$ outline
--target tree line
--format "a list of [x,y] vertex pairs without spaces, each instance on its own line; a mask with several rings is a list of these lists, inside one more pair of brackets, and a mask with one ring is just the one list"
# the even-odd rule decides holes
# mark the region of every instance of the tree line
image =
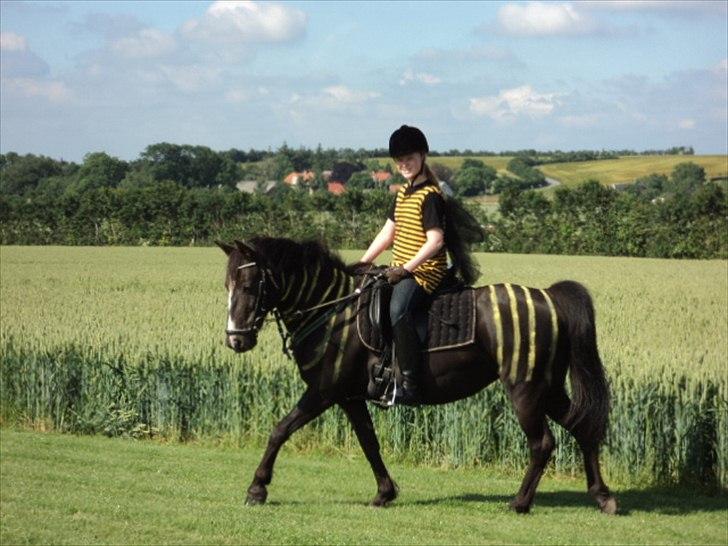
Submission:
[[[216,239],[228,240],[263,235],[321,239],[334,248],[362,248],[368,245],[383,223],[394,196],[381,184],[374,184],[363,171],[351,173],[346,193],[336,197],[328,192],[320,181],[295,189],[279,183],[271,192],[240,193],[234,185],[245,173],[245,165],[234,151],[215,152],[205,147],[162,143],[149,146],[136,161],[126,162],[102,153],[88,154],[80,165],[40,156],[9,153],[0,156],[0,243],[5,244],[121,245],[209,245]],[[478,159],[468,158],[456,172],[433,160],[433,167],[448,180],[486,230],[486,240],[475,250],[505,252],[590,254],[662,257],[724,258],[728,256],[727,204],[725,192],[719,185],[707,182],[703,168],[690,162],[678,165],[669,177],[655,174],[641,179],[621,193],[591,181],[574,188],[558,187],[551,200],[533,189],[546,184],[542,173],[534,168],[539,156],[528,151],[516,155],[507,166],[514,176],[503,176]],[[267,162],[281,173],[310,166],[322,170],[347,161],[369,168],[383,167],[372,157],[350,155],[350,151],[306,150],[307,154],[285,147],[274,155],[261,156],[246,152],[252,166]],[[467,197],[483,193],[500,193],[500,211],[492,215]]]

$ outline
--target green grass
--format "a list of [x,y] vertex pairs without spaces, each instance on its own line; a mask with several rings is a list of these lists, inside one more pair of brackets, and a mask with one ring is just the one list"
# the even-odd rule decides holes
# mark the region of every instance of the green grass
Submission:
[[640,177],[655,173],[669,176],[676,165],[685,162],[693,162],[705,168],[707,179],[728,177],[728,155],[700,155],[698,156],[629,156],[611,160],[604,160],[547,164],[536,167],[548,177],[555,178],[568,187],[577,185],[589,179],[596,179],[605,185],[631,182]]
[[400,486],[400,498],[388,509],[374,509],[365,505],[375,494],[375,483],[364,457],[357,453],[301,453],[284,447],[280,455],[267,506],[248,507],[243,504],[246,489],[262,453],[261,448],[169,444],[0,429],[0,544],[497,544],[726,544],[726,496],[706,496],[684,489],[641,489],[612,483],[624,515],[613,517],[602,515],[584,491],[583,479],[547,476],[542,480],[531,515],[521,517],[509,511],[506,504],[519,486],[518,477],[481,468],[452,470],[417,467],[389,460],[390,471]]

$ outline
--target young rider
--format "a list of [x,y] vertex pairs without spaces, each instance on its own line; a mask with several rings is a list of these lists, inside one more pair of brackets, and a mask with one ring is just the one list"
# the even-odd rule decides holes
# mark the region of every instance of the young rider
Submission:
[[416,405],[422,401],[419,380],[421,361],[423,331],[418,334],[415,324],[415,315],[425,310],[429,302],[429,295],[433,293],[447,272],[447,251],[445,241],[445,204],[438,181],[425,162],[429,149],[425,135],[418,128],[403,125],[390,136],[389,153],[394,160],[398,170],[407,180],[397,194],[395,202],[383,227],[362,257],[362,262],[372,262],[385,250],[393,244],[393,259],[385,274],[390,284],[394,285],[390,306],[390,313],[396,358],[403,381],[402,388],[395,402]]

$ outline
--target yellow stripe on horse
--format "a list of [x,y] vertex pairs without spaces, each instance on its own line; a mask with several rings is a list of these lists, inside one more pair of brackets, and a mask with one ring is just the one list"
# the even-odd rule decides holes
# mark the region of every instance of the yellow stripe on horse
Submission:
[[519,317],[517,307],[517,300],[512,285],[506,282],[505,286],[509,297],[510,308],[512,317],[513,331],[513,349],[510,364],[510,379],[511,383],[516,383],[520,353],[520,330]]
[[[300,369],[304,371],[312,368],[319,363],[325,354],[331,335],[332,330],[338,315],[335,312],[328,321],[325,330],[323,338],[313,359],[309,362],[300,366]],[[344,282],[341,282],[339,289],[334,299],[342,298],[348,287],[348,279],[344,278]]]
[[551,341],[549,361],[544,375],[546,383],[550,385],[551,379],[553,359],[555,358],[558,335],[558,320],[555,307],[550,297],[543,289],[539,289],[546,301],[549,308],[551,321]]
[[296,308],[299,303],[302,294],[307,284],[308,278],[308,271],[304,266],[303,271],[303,277],[297,297],[291,305],[287,307],[287,310],[291,310]]
[[503,330],[501,317],[495,286],[491,285],[490,287],[490,300],[493,313],[493,319],[495,324],[496,330],[497,361],[499,368],[499,372],[502,371],[503,363]]
[[316,264],[315,272],[313,276],[311,281],[310,286],[305,298],[303,299],[302,304],[306,304],[309,300],[313,293],[313,292],[317,286],[319,274],[320,274],[321,265],[320,261],[317,261]]
[[534,305],[529,288],[523,287],[526,298],[528,313],[528,326],[529,336],[528,359],[528,366],[525,381],[531,381],[532,376],[535,365],[536,351],[536,321]]
[[285,301],[285,300],[288,296],[294,284],[295,277],[292,274],[289,285],[286,288],[286,289],[285,293],[281,296],[281,301]]
[[349,326],[349,320],[351,304],[348,304],[344,310],[342,335],[339,343],[338,352],[335,361],[334,368],[333,381],[335,382],[338,378],[340,372],[342,360],[345,352],[346,344],[348,340]]

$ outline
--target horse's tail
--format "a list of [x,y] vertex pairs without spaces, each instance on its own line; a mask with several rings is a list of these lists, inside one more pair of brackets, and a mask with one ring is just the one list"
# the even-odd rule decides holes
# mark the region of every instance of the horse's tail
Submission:
[[548,288],[548,292],[552,297],[557,308],[561,319],[567,326],[569,351],[568,358],[572,403],[564,421],[571,428],[579,424],[586,431],[586,437],[597,445],[603,440],[607,429],[610,406],[610,397],[609,388],[602,363],[598,352],[596,335],[594,306],[590,294],[584,286],[574,281],[561,281]]

